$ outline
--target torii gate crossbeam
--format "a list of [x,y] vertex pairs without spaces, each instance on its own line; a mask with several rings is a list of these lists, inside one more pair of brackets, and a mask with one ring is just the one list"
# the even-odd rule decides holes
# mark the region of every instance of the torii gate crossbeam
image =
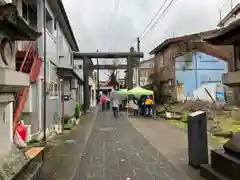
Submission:
[[126,58],[130,56],[136,58],[142,58],[144,57],[143,52],[101,52],[85,53],[77,52],[73,52],[73,57],[74,59],[83,58],[91,58],[89,59],[94,58],[104,59],[117,58]]
[[107,70],[124,69],[127,69],[127,65],[126,64],[124,65],[119,64],[121,65],[93,65],[92,69]]
[[73,55],[74,60],[81,59],[83,59],[83,64],[84,92],[84,112],[86,112],[89,107],[90,103],[89,102],[89,69],[91,69],[94,67],[89,67],[89,63],[87,63],[89,59],[93,58],[97,59],[101,59],[120,58],[127,58],[127,69],[129,73],[128,76],[128,88],[132,88],[132,70],[133,66],[132,61],[133,63],[134,58],[139,58],[139,59],[144,57],[144,53],[142,52],[134,52],[133,48],[130,48],[130,52],[98,52],[88,53],[76,52],[72,52],[72,57]]

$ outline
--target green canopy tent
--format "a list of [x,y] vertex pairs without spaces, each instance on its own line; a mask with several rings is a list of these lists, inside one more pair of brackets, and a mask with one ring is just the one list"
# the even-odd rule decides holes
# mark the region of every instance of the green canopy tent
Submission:
[[129,90],[126,89],[121,89],[114,92],[114,94],[115,94],[120,98],[118,99],[122,100],[126,99],[128,95],[127,96],[127,91]]
[[152,95],[155,93],[153,91],[142,88],[138,86],[139,87],[136,87],[132,89],[127,91],[127,95],[141,96],[142,95]]
[[121,89],[115,92],[118,94],[127,95],[128,90],[126,89]]
[[[143,95],[148,95],[146,96],[152,95],[153,97],[153,101],[154,99],[154,91],[148,90],[143,88],[139,86],[136,87],[132,89],[127,91],[126,94],[128,95],[132,95],[139,98]],[[128,115],[128,107],[127,109],[127,117]]]

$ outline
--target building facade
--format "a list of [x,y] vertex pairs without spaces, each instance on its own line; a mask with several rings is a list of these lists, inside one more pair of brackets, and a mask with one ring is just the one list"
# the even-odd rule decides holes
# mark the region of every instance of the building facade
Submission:
[[239,60],[239,50],[240,48],[238,44],[239,44],[240,40],[238,34],[239,36],[240,20],[240,3],[238,3],[222,20],[218,25],[219,27],[223,28],[223,32],[217,31],[213,36],[206,38],[206,41],[211,44],[218,47],[223,47],[228,46],[232,48],[232,54],[231,59],[228,60],[229,67],[228,69],[228,73],[223,73],[222,78],[223,84],[227,85],[229,90],[228,91],[227,97],[229,100],[229,102],[235,104],[239,106],[240,98],[240,90],[239,83],[240,85],[239,72],[239,67],[240,69]]
[[[82,91],[83,81],[76,71],[74,61],[72,57],[72,51],[79,51],[77,44],[68,19],[62,3],[61,1],[46,1],[46,6],[44,7],[43,1],[33,1],[13,0],[6,3],[12,3],[16,8],[20,16],[28,26],[37,31],[43,33],[44,31],[44,21],[43,17],[44,8],[46,11],[46,78],[47,95],[46,120],[47,136],[50,136],[52,132],[57,130],[62,118],[66,116],[73,116],[76,103],[80,102],[83,96]],[[10,113],[14,114],[13,119],[14,123],[23,120],[28,129],[28,140],[33,139],[41,139],[43,136],[43,129],[44,89],[44,65],[43,61],[44,51],[44,36],[41,36],[38,40],[33,42],[27,41],[18,41],[16,44],[16,70],[25,74],[29,74],[31,83],[22,92],[15,94],[15,99],[13,103],[13,107]],[[31,75],[33,64],[26,71],[25,67],[32,58],[32,61],[37,63],[40,68],[34,71],[34,80]]]
[[190,55],[191,57],[190,62],[186,64],[186,57],[184,56],[179,57],[175,59],[175,83],[177,84],[179,83],[184,85],[184,95],[185,97],[190,96],[192,96],[194,91],[198,89],[204,84],[221,84],[221,78],[222,74],[227,72],[228,70],[228,64],[227,62],[212,56],[210,56],[200,52],[195,52]]
[[[166,99],[171,98],[176,99],[176,93],[175,95],[177,85],[181,84],[181,88],[184,87],[184,95],[190,94],[202,84],[208,82],[221,81],[221,73],[226,72],[228,64],[224,62],[221,58],[215,58],[210,54],[215,54],[215,47],[211,46],[208,50],[209,45],[204,42],[204,38],[209,36],[216,32],[216,30],[209,31],[173,38],[166,40],[154,49],[150,54],[155,55],[154,60],[154,67],[150,76],[151,81],[159,91],[156,96],[156,98],[166,97]],[[223,57],[220,53],[218,57]],[[209,72],[209,75],[204,74]]]
[[29,84],[37,80],[36,73],[40,71],[40,62],[38,58],[33,60],[31,65],[32,69],[27,73],[22,72],[18,70],[18,63],[16,58],[17,50],[17,41],[26,41],[33,42],[37,40],[41,35],[41,34],[29,27],[29,25],[23,20],[18,11],[15,5],[11,4],[7,4],[0,0],[0,9],[1,13],[0,22],[1,26],[0,33],[0,48],[1,52],[0,63],[0,88],[1,86],[0,95],[0,118],[1,122],[0,131],[1,136],[0,141],[1,145],[0,150],[0,154],[4,155],[10,151],[14,140],[13,135],[15,134],[15,130],[16,124],[13,120],[14,107],[15,103],[16,96],[20,93],[27,90],[29,86]]
[[144,61],[142,61],[140,63],[140,86],[145,86],[149,84],[149,77],[154,67],[154,59],[152,58]]

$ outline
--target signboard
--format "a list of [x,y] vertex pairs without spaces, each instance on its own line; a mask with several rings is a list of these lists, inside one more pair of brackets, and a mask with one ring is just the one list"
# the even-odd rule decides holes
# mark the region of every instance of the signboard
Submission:
[[224,103],[225,101],[225,94],[224,87],[220,85],[217,85],[216,88],[216,102],[220,102]]

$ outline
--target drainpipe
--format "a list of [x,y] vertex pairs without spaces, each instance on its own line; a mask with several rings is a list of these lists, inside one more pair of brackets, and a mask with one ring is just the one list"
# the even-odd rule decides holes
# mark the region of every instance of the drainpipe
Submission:
[[44,86],[43,90],[44,96],[44,100],[43,107],[44,105],[43,112],[43,141],[46,141],[46,114],[47,106],[46,108],[47,102],[46,104],[47,96],[46,92],[47,86],[47,67],[46,69],[47,65],[46,52],[46,0],[43,0],[43,26],[44,30],[43,28],[44,45]]
[[61,124],[62,128],[61,126],[62,129],[62,133],[64,130],[64,88],[63,79],[60,79],[61,85],[61,99],[62,111]]

